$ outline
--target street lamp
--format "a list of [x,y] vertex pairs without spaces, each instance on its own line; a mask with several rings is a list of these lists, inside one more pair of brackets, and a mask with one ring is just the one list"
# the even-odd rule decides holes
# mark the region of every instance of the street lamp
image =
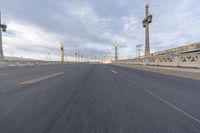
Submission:
[[149,5],[148,4],[148,0],[147,0],[146,5],[146,11],[145,15],[146,15],[144,20],[142,22],[143,26],[145,29],[145,57],[146,57],[150,56],[150,52],[149,37],[149,25],[152,21],[153,17],[152,15],[149,15],[148,11]]
[[0,14],[0,60],[4,60],[3,52],[2,43],[2,31],[5,32],[6,32],[7,29],[7,25],[3,24],[1,24],[1,11]]
[[1,26],[3,32],[6,32],[7,28],[7,25],[3,24]]
[[150,14],[147,18],[147,22],[149,23],[153,22],[152,21],[153,16],[151,15]]
[[143,26],[145,29],[146,25],[146,19],[141,22],[143,22]]

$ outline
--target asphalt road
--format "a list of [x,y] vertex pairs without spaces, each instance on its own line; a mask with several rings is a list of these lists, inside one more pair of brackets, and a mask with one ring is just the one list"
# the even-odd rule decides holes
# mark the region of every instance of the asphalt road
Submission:
[[0,70],[0,133],[200,133],[200,81],[181,78],[133,69],[109,65],[104,65],[86,64],[84,65],[59,65],[49,66],[27,67]]

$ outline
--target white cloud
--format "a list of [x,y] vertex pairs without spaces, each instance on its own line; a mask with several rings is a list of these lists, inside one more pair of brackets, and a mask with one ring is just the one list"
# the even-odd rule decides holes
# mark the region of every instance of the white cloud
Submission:
[[160,10],[160,14],[159,14],[154,17],[154,21],[152,26],[151,27],[151,43],[156,51],[179,46],[188,43],[192,43],[200,40],[198,39],[197,38],[197,34],[200,28],[199,17],[198,15],[200,11],[198,8],[193,8],[194,4],[200,4],[199,2],[195,3],[196,0],[189,0],[191,1],[185,0],[180,1],[177,1],[173,3],[168,4],[168,8],[162,12],[162,10]]
[[[139,43],[144,45],[144,29],[142,26],[141,22],[144,17],[144,7],[145,1],[135,0],[136,1],[126,0],[110,0],[106,1],[98,0],[84,0],[66,1],[62,0],[57,2],[56,3],[50,0],[38,1],[40,0],[30,1],[21,1],[9,0],[2,3],[1,5],[5,14],[2,20],[6,20],[8,27],[8,32],[4,34],[4,50],[6,54],[17,52],[20,55],[31,54],[31,51],[37,55],[43,54],[44,58],[48,52],[49,52],[59,55],[59,51],[57,49],[61,40],[65,43],[66,53],[71,59],[77,50],[81,51],[86,56],[96,57],[97,50],[100,58],[100,55],[104,56],[108,51],[114,54],[114,48],[113,43],[117,41],[119,46],[120,56],[122,58],[126,58],[135,56],[135,45]],[[166,1],[162,0],[150,1],[150,13],[153,14],[153,22],[150,26],[151,51],[156,51],[181,45],[188,43],[199,41],[200,17],[198,16],[200,13],[200,0],[182,0],[181,2],[178,0],[170,0]],[[28,50],[22,50],[25,46]],[[16,4],[9,4],[14,2]]]
[[[13,55],[18,56],[22,56],[26,55],[28,57],[33,57],[38,59],[42,56],[40,55],[45,55],[45,57],[48,52],[53,52],[54,49],[55,51],[60,48],[59,47],[58,41],[56,37],[56,35],[48,33],[37,27],[33,25],[28,25],[20,24],[17,22],[9,22],[8,25],[9,25],[7,33],[5,33],[3,39],[5,49],[5,54],[8,55],[11,53],[16,53]],[[8,34],[12,33],[13,35],[11,36]]]

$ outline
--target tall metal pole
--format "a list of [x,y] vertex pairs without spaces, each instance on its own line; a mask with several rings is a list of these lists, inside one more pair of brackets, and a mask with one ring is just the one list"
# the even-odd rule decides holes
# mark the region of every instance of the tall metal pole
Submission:
[[50,56],[52,55],[49,53],[48,54],[48,59],[50,62],[51,58]]
[[145,29],[145,57],[151,56],[150,55],[150,51],[149,36],[149,25],[152,21],[152,15],[149,15],[149,7],[148,0],[147,0],[145,8],[145,19],[143,21],[143,26]]
[[78,62],[80,62],[80,51],[78,51]]
[[115,60],[117,60],[117,46],[115,46]]
[[0,13],[0,60],[4,60],[3,50],[2,45],[2,30],[1,17],[1,11]]
[[61,53],[61,61],[63,64],[64,60],[64,46],[62,42],[61,45],[61,49],[60,47]]
[[77,51],[75,54],[75,61],[77,64]]
[[118,47],[116,42],[115,47],[115,60],[118,60]]
[[[145,56],[150,56],[150,52],[149,39],[149,24],[147,21],[145,31],[145,38],[146,42],[145,45],[146,43],[145,48]],[[148,7],[148,3],[147,1],[146,8],[146,18],[148,18],[149,14],[148,15],[148,11],[149,5]]]

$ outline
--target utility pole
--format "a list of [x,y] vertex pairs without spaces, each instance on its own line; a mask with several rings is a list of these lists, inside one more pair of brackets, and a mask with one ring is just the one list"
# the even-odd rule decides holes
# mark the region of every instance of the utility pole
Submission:
[[75,61],[77,64],[77,51],[75,54]]
[[118,47],[116,42],[115,47],[115,60],[118,60]]
[[86,56],[84,59],[85,64],[87,61],[86,62],[87,57]]
[[119,47],[115,46],[115,60],[118,60],[118,48]]
[[80,62],[80,51],[78,51],[78,62]]
[[136,53],[138,53],[137,57],[138,56],[139,59],[140,57],[140,53],[142,45],[140,44],[138,45],[136,45]]
[[48,54],[48,59],[50,62],[50,58],[51,54],[49,52]]
[[0,60],[4,60],[3,50],[2,43],[2,31],[5,32],[6,32],[7,26],[8,25],[2,24],[1,23],[1,11],[0,14]]
[[149,10],[148,0],[146,2],[146,6],[145,9],[146,7],[145,15],[145,19],[142,21],[143,25],[144,29],[145,27],[145,57],[151,56],[150,55],[150,51],[149,36],[149,25],[152,21],[152,17],[154,16],[150,15],[149,14],[148,8]]
[[64,46],[62,42],[61,44],[61,48],[60,46],[61,54],[61,63],[64,63]]
[[83,62],[83,54],[81,57],[81,62]]

